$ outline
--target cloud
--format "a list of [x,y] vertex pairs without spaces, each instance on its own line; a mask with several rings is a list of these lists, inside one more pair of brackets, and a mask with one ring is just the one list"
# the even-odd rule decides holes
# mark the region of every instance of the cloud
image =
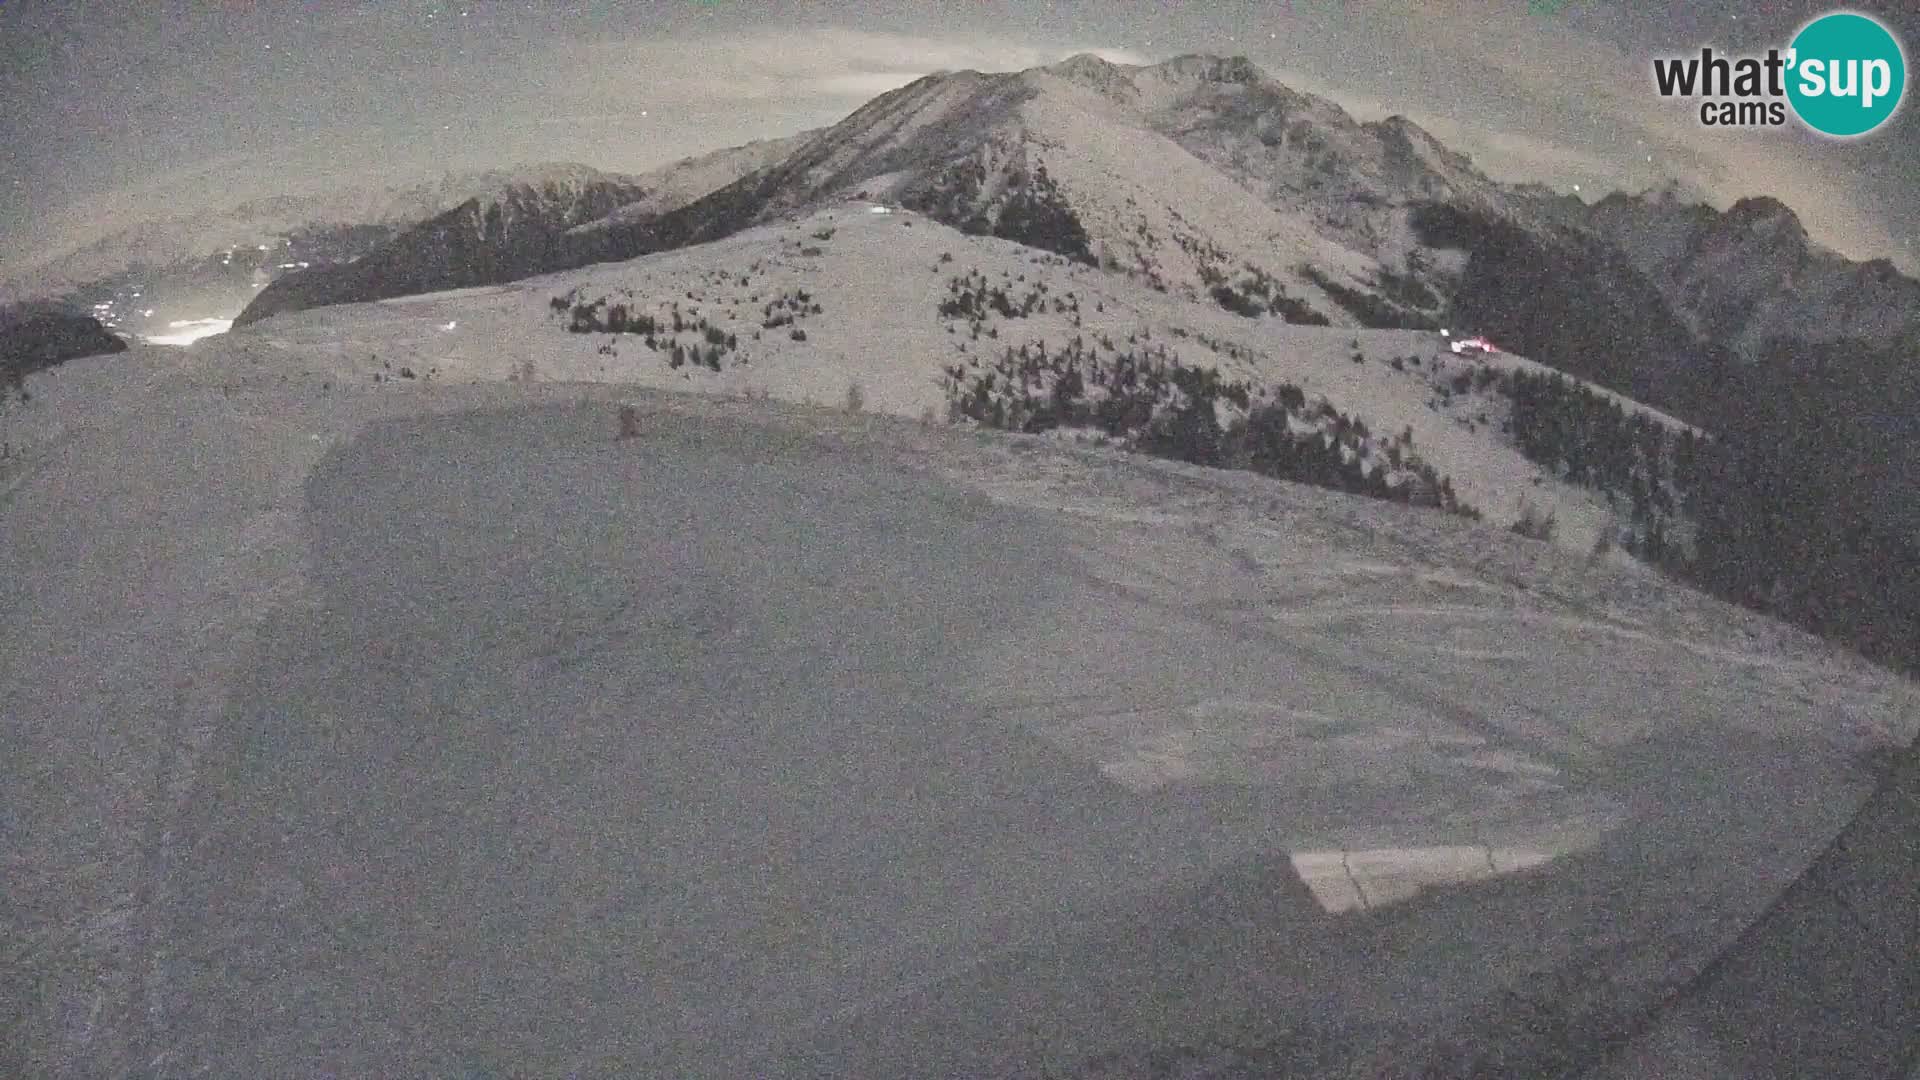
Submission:
[[991,38],[963,40],[838,28],[816,28],[786,33],[758,32],[676,40],[631,39],[565,43],[539,69],[566,73],[564,80],[537,88],[541,97],[596,109],[612,103],[676,105],[772,102],[856,105],[932,73],[953,70],[1011,71],[1051,63],[1083,50],[1120,63],[1145,63],[1147,58],[1130,50],[1098,46],[1050,48]]
[[872,72],[851,74],[824,78],[815,83],[813,88],[825,96],[832,98],[846,97],[864,100],[892,91],[913,82],[918,76],[908,73],[894,73]]
[[1598,179],[1613,180],[1628,177],[1639,171],[1626,166],[1615,156],[1569,143],[1506,130],[1483,129],[1467,126],[1449,117],[1414,115],[1410,117],[1451,147],[1471,156],[1479,167],[1490,175],[1513,181],[1547,181],[1558,178],[1588,178],[1576,182],[1591,183]]
[[520,161],[577,160],[615,171],[640,172],[694,154],[834,123],[873,98],[940,70],[1010,71],[1050,63],[1084,50],[1120,63],[1149,63],[1140,53],[1095,43],[1046,46],[988,36],[946,37],[821,27],[779,32],[760,30],[689,36],[543,40],[531,48],[509,85],[478,72],[470,84],[445,75],[431,109],[396,117],[391,131],[332,130],[299,145],[279,141],[258,151],[213,153],[185,169],[163,170],[98,195],[83,194],[38,216],[30,232],[9,238],[8,264],[24,261],[29,251],[51,256],[143,221],[223,209],[266,196],[410,183],[440,172],[506,166]]

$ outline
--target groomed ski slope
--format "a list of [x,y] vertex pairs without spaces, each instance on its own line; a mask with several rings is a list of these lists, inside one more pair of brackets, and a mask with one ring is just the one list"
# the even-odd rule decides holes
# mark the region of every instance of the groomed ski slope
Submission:
[[[0,570],[10,612],[0,653],[6,870],[5,1071],[23,1075],[365,1074],[1038,1075],[1200,1045],[1240,1062],[1305,1062],[1320,1075],[1380,1076],[1389,1063],[1478,1061],[1528,1074],[1587,1060],[1736,939],[1846,823],[1920,716],[1908,685],[1775,624],[1689,593],[1635,566],[1596,564],[1490,527],[1249,476],[888,418],[603,385],[342,381],[333,356],[139,349],[34,375],[0,488]],[[1341,904],[1312,870],[1338,852],[1364,902]],[[641,437],[615,439],[620,404],[639,410]],[[1443,854],[1485,848],[1493,874]]]

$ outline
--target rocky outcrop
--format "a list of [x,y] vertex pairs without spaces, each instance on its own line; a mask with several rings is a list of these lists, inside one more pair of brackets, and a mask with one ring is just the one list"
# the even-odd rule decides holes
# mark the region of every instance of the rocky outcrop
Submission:
[[1776,338],[1818,343],[1854,339],[1880,346],[1920,338],[1920,282],[1901,274],[1888,260],[1853,261],[1814,242],[1796,213],[1775,198],[1744,198],[1723,211],[1669,191],[1637,196],[1615,194],[1572,213],[1582,226],[1615,245],[1646,274],[1695,332],[1752,357],[1762,354]]

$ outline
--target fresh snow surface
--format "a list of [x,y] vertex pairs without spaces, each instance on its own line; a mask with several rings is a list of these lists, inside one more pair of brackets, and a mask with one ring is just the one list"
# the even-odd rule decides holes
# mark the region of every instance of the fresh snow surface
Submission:
[[[1252,320],[1005,241],[965,236],[911,212],[870,215],[866,201],[853,201],[701,246],[514,283],[288,314],[197,347],[250,352],[264,347],[327,360],[343,379],[395,378],[402,368],[436,380],[599,381],[837,405],[858,385],[867,410],[908,417],[946,416],[942,370],[1028,343],[1107,339],[1118,349],[1162,345],[1187,364],[1206,365],[1267,385],[1291,381],[1385,435],[1412,429],[1415,452],[1452,480],[1457,492],[1499,526],[1517,520],[1523,500],[1557,516],[1557,543],[1585,553],[1610,515],[1601,497],[1546,476],[1497,433],[1503,403],[1492,390],[1441,404],[1435,381],[1476,365],[1546,370],[1511,354],[1454,357],[1438,333],[1289,325],[1274,317]],[[719,374],[690,364],[677,372],[633,335],[572,334],[548,302],[569,295],[588,301],[603,297],[666,320],[676,304],[688,321],[702,316],[739,341]],[[1017,300],[1043,282],[1049,299],[1073,295],[1081,324],[1048,308],[1024,319],[990,316],[977,340],[965,320],[938,316],[951,278],[978,273]],[[790,326],[764,327],[766,303],[802,291],[823,310],[797,320],[806,340],[792,340]],[[1422,357],[1422,366],[1393,370],[1390,358]],[[1677,426],[1672,419],[1620,398],[1625,405]],[[691,346],[700,336],[690,329],[677,338]],[[1062,183],[1073,183],[1073,166],[1064,164]],[[1365,362],[1351,361],[1355,341]]]
[[[1328,313],[1339,308],[1295,269],[1303,262],[1356,288],[1369,279],[1375,262],[1322,236],[1303,215],[1273,207],[1219,171],[1194,157],[1170,138],[1114,114],[1117,108],[1102,96],[1073,83],[1037,74],[1046,91],[1021,106],[1027,139],[1044,149],[1049,174],[1060,184],[1091,234],[1126,238],[1123,250],[1107,252],[1124,267],[1133,265],[1136,255],[1153,263],[1168,287],[1205,294],[1197,255],[1180,245],[1181,238],[1221,245],[1220,256],[1206,259],[1230,277],[1238,276],[1248,262],[1262,267],[1297,297]],[[1131,239],[1145,232],[1158,242],[1136,243]],[[1177,204],[1164,194],[1177,192]]]
[[[9,1035],[0,1062],[19,1075],[100,1076],[157,1060],[181,1075],[620,1073],[645,1054],[673,1075],[1005,1075],[1127,1047],[1244,1040],[1233,1019],[1255,1009],[1366,1077],[1446,1054],[1552,1055],[1559,1017],[1629,1019],[1729,942],[1839,829],[1870,788],[1874,756],[1914,736],[1920,705],[1910,685],[1769,620],[1699,596],[1639,566],[1601,564],[1446,515],[1117,451],[765,402],[548,380],[598,356],[541,324],[545,288],[331,312],[171,349],[142,346],[29,376],[32,401],[8,408],[0,476],[0,573],[13,615],[0,630],[6,890],[0,933]],[[541,378],[521,384],[436,346],[492,313],[500,350],[536,350]],[[789,393],[861,375],[886,402],[876,359],[821,361],[791,349],[755,361],[791,373]],[[362,349],[443,365],[434,379],[373,383]],[[621,406],[635,408],[640,437],[616,439]],[[645,283],[646,265],[584,271]],[[1018,255],[984,241],[961,260]]]

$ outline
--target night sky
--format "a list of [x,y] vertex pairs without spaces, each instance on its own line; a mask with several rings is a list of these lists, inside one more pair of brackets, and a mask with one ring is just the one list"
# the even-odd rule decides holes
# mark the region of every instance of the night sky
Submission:
[[[1094,0],[1086,3],[720,0],[659,2],[283,3],[208,0],[0,1],[0,257],[16,257],[55,236],[72,237],[160,214],[384,176],[398,182],[429,171],[566,159],[631,172],[701,151],[833,122],[875,95],[937,69],[1013,70],[1085,50],[1136,63],[1194,51],[1246,55],[1285,83],[1332,96],[1364,119],[1404,112],[1500,178],[1538,180],[1563,189],[1643,188],[1675,177],[1725,202],[1741,194],[1776,194],[1800,211],[1817,238],[1857,257],[1885,254],[1911,270],[1920,259],[1913,176],[1920,175],[1920,122],[1910,101],[1887,129],[1847,144],[1789,129],[1736,132],[1704,130],[1687,102],[1662,101],[1651,91],[1650,58],[1695,53],[1704,44],[1738,50],[1785,44],[1800,24],[1834,5],[1703,0],[1612,4],[1588,0],[1433,0],[1407,3]],[[1856,4],[1890,23],[1906,42],[1920,41],[1920,20],[1902,4]]]

